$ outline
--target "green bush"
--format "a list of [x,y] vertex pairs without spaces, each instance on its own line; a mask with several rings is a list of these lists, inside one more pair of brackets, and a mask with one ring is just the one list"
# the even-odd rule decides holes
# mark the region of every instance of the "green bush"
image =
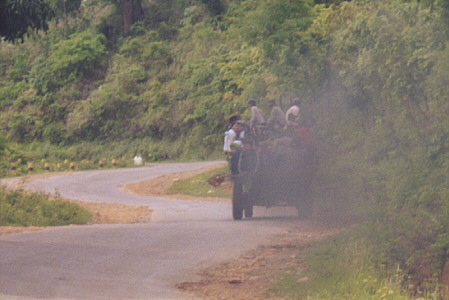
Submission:
[[66,130],[65,126],[61,123],[53,123],[53,124],[45,126],[44,130],[43,131],[43,137],[44,139],[49,141],[54,144],[58,144],[62,142],[63,142],[66,137]]
[[95,33],[90,30],[87,30],[82,32],[71,34],[67,40],[63,40],[55,44],[50,48],[48,60],[51,70],[57,77],[58,82],[62,84],[86,75],[89,70],[102,67],[105,62],[106,49],[105,44],[106,41],[104,35]]
[[14,63],[8,70],[8,74],[11,79],[17,82],[20,81],[25,80],[31,68],[31,66],[28,55],[23,54],[18,54],[14,59]]

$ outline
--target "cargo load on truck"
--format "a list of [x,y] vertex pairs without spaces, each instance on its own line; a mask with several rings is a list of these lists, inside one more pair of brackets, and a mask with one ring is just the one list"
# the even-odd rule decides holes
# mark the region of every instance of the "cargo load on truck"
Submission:
[[254,140],[247,136],[247,139],[242,141],[243,145],[234,155],[230,165],[233,182],[232,213],[234,219],[239,220],[244,216],[248,218],[253,216],[253,206],[260,206],[269,207],[282,205],[295,206],[300,217],[311,217],[313,205],[310,194],[316,160],[313,138],[309,129],[304,127],[300,127],[286,133],[282,137],[265,136],[255,145]]

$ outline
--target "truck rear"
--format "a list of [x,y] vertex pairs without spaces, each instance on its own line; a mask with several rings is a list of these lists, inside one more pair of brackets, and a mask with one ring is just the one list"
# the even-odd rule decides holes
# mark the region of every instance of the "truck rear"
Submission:
[[233,181],[233,195],[232,204],[233,218],[237,220],[242,219],[243,215],[248,218],[253,216],[253,206],[259,206],[269,207],[286,205],[296,207],[299,217],[306,217],[311,216],[313,207],[310,195],[310,190],[313,179],[313,172],[315,161],[315,153],[314,148],[304,144],[294,138],[288,137],[273,138],[262,142],[256,147],[243,148],[239,155],[238,173],[232,175]]

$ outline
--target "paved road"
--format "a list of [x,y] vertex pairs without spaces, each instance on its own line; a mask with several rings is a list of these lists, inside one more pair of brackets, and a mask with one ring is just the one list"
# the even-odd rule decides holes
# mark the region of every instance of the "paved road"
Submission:
[[120,185],[152,178],[171,173],[187,171],[213,165],[218,162],[189,163],[158,164],[139,168],[78,172],[65,176],[57,176],[30,182],[25,188],[59,193],[65,198],[101,202],[122,203],[132,205],[145,205],[156,210],[151,222],[144,224],[70,226],[47,229],[42,231],[0,236],[0,299],[189,299],[190,295],[180,292],[173,287],[175,283],[188,280],[195,280],[195,271],[206,266],[238,256],[262,243],[292,224],[296,221],[294,208],[255,209],[253,219],[234,222],[231,217],[231,204],[226,202],[216,203],[194,202],[130,195],[120,190]]

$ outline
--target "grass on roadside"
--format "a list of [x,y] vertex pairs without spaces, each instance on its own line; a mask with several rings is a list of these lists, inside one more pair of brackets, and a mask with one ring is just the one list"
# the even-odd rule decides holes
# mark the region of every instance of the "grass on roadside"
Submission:
[[372,257],[372,252],[369,247],[375,247],[366,239],[361,238],[357,230],[346,232],[317,243],[305,257],[305,272],[303,266],[299,266],[285,270],[278,282],[273,285],[269,293],[287,299],[355,299],[381,299],[400,300],[411,299],[401,287],[401,272],[397,269],[392,271],[377,263],[381,259]]
[[208,180],[218,175],[223,174],[228,174],[228,167],[223,167],[207,172],[196,175],[189,178],[180,180],[173,183],[169,189],[169,193],[176,193],[188,195],[198,197],[215,197],[230,198],[232,189],[232,183],[229,177],[223,177],[224,181],[219,185],[215,187],[209,184]]
[[27,193],[17,190],[14,191],[8,190],[4,187],[0,187],[0,226],[57,226],[73,224],[85,224],[91,221],[91,216],[90,212],[76,204],[56,199],[50,199],[49,194],[39,193]]

